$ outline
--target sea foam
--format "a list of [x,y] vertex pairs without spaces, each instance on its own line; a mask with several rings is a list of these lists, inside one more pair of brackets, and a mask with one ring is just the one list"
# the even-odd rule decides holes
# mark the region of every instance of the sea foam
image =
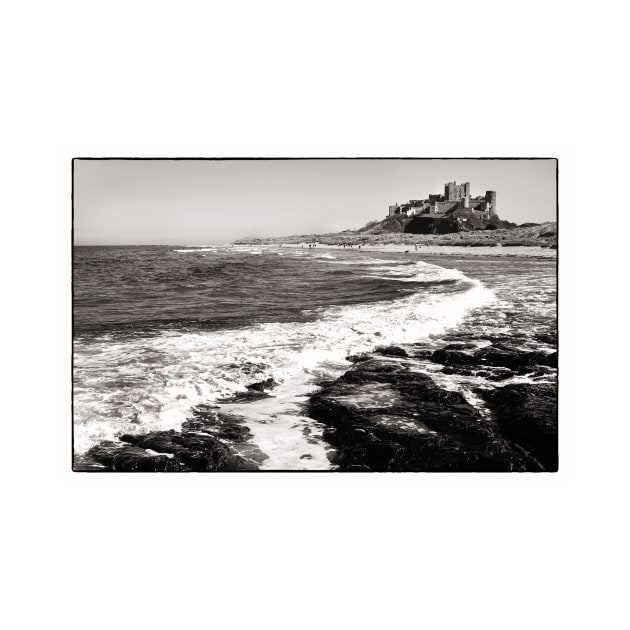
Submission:
[[[326,448],[320,439],[306,438],[303,424],[309,421],[315,438],[319,438],[319,426],[303,416],[301,406],[319,378],[336,378],[351,365],[345,360],[348,355],[372,350],[377,346],[412,343],[441,335],[459,324],[470,310],[489,304],[495,299],[494,294],[479,282],[467,278],[459,272],[421,262],[405,267],[405,277],[398,275],[398,260],[387,266],[375,258],[370,262],[390,279],[403,279],[416,282],[437,282],[448,280],[461,283],[459,290],[447,292],[418,291],[396,300],[321,309],[317,320],[305,322],[262,323],[235,330],[185,332],[168,330],[153,336],[115,341],[109,337],[75,342],[75,450],[78,455],[104,439],[115,439],[120,434],[179,428],[197,404],[215,402],[231,394],[244,391],[249,384],[271,378],[280,384],[271,392],[273,397],[239,408],[257,443],[267,456],[262,468],[328,468]],[[311,455],[308,460],[301,459],[304,454]]]

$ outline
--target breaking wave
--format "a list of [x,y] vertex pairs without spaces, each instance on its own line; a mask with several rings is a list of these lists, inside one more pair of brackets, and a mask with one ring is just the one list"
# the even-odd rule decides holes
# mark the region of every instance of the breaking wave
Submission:
[[[193,407],[202,403],[211,403],[233,393],[244,391],[249,384],[272,378],[279,384],[267,405],[282,411],[284,405],[295,405],[314,389],[317,379],[336,377],[348,368],[346,357],[351,354],[370,351],[381,345],[413,343],[441,335],[459,324],[470,310],[489,304],[495,300],[493,292],[458,271],[427,264],[373,259],[349,264],[369,264],[383,278],[438,285],[405,294],[399,299],[356,305],[326,307],[318,311],[318,320],[302,322],[261,323],[237,329],[198,331],[165,330],[149,336],[118,338],[111,333],[75,342],[75,450],[78,455],[102,440],[115,438],[122,433],[177,428],[188,418]],[[271,459],[270,466],[284,466],[288,462]],[[449,282],[449,290],[439,288],[441,282]]]

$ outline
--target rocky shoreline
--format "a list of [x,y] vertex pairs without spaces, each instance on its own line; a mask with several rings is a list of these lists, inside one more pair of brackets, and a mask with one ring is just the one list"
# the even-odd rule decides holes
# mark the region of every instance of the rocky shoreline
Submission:
[[[184,422],[180,430],[153,431],[142,434],[122,434],[117,441],[104,441],[88,450],[85,454],[75,459],[74,469],[82,471],[147,472],[220,472],[257,470],[260,464],[266,457],[252,442],[251,433],[240,416],[221,412],[219,405],[201,405],[193,409],[190,419]],[[246,391],[230,398],[229,402],[254,400],[269,395],[265,392],[276,383],[269,379],[249,386]]]
[[490,230],[474,230],[443,234],[415,234],[398,231],[375,231],[349,230],[336,233],[295,235],[280,237],[260,237],[242,238],[234,241],[234,245],[263,245],[267,246],[296,245],[311,243],[330,246],[370,247],[388,245],[481,247],[536,247],[557,249],[557,223],[550,222],[538,225]]
[[[557,353],[524,352],[497,342],[483,349],[475,349],[460,341],[431,352],[420,346],[379,348],[375,353],[349,357],[355,364],[338,379],[323,383],[307,404],[303,413],[326,426],[322,437],[331,446],[330,457],[333,471],[416,472],[553,472],[558,470],[557,405],[555,381]],[[173,430],[121,435],[118,442],[103,442],[93,448],[75,463],[75,470],[172,472],[255,471],[266,457],[252,442],[250,432],[239,416],[221,413],[216,405],[197,407],[179,431]],[[485,408],[474,405],[460,392],[441,388],[433,378],[419,367],[428,361],[444,374],[460,374],[494,383],[492,387],[476,387],[474,393]],[[267,381],[251,385],[239,401],[265,396],[275,383]],[[517,377],[525,377],[547,377],[546,382],[519,382]]]
[[557,360],[556,354],[535,353],[497,348],[471,352],[446,348],[427,355],[425,350],[419,350],[415,357],[400,349],[387,348],[376,354],[355,357],[356,364],[338,380],[323,385],[321,390],[311,398],[310,416],[329,426],[323,436],[337,449],[332,461],[341,470],[352,471],[499,472],[552,472],[558,469],[556,385],[548,383],[515,383],[490,388],[476,387],[475,394],[487,404],[485,414],[467,400],[462,393],[441,388],[428,374],[418,371],[416,357],[442,364],[446,374],[455,357],[458,368],[471,376],[494,377],[495,381],[538,373],[551,374]]

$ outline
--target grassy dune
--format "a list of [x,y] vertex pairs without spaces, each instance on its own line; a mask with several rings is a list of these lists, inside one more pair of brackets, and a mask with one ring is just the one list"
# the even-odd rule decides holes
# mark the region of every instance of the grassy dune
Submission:
[[371,245],[408,244],[464,246],[470,247],[479,246],[492,246],[500,244],[504,246],[538,246],[555,248],[557,244],[557,225],[554,221],[533,226],[504,229],[472,231],[440,235],[430,235],[408,234],[400,232],[385,232],[347,231],[324,234],[308,234],[278,237],[255,237],[238,239],[234,243],[238,245],[260,245],[316,243],[328,245]]

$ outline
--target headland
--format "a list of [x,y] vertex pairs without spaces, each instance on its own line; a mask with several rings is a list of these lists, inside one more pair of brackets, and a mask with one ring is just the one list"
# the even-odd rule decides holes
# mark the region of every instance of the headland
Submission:
[[442,248],[459,247],[473,248],[502,247],[511,248],[530,247],[553,249],[557,248],[557,225],[554,221],[538,225],[499,229],[488,231],[470,231],[438,235],[423,235],[384,230],[371,232],[360,230],[349,230],[335,233],[311,234],[271,237],[245,237],[234,241],[234,245],[263,245],[270,246],[289,245],[298,246],[316,243],[321,246],[340,247],[344,246],[368,248],[387,246],[415,246],[436,248],[436,254]]
[[497,212],[496,191],[486,191],[484,196],[470,197],[470,182],[459,184],[448,182],[443,195],[430,195],[427,199],[411,200],[407,203],[390,205],[386,218],[371,221],[361,228],[333,233],[311,234],[271,237],[248,237],[235,240],[235,245],[300,245],[315,244],[340,247],[368,247],[388,245],[422,246],[491,247],[531,247],[555,249],[557,245],[557,226],[555,222],[515,224],[501,219]]

